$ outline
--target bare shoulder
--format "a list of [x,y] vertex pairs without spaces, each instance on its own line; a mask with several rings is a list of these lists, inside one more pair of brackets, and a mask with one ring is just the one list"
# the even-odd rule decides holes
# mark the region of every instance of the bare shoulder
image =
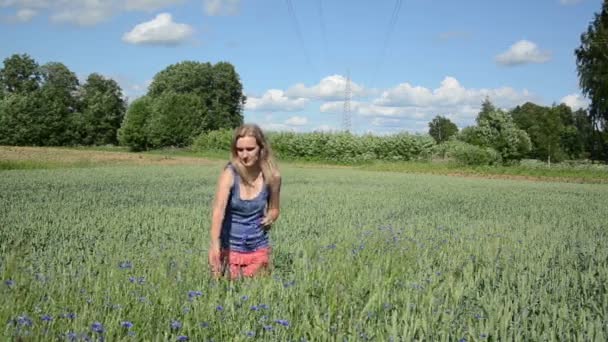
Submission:
[[225,167],[221,173],[219,177],[218,184],[221,187],[231,187],[234,180],[234,178],[233,171],[229,168],[231,167]]
[[281,175],[279,170],[278,169],[274,169],[272,173],[272,177],[270,183],[271,186],[280,186],[281,182]]

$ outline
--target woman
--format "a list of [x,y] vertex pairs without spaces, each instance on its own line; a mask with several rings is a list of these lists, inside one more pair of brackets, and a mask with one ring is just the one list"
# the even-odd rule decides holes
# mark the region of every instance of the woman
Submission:
[[273,161],[270,147],[262,131],[257,125],[245,124],[235,130],[231,146],[231,160],[220,175],[213,205],[210,237],[209,262],[214,276],[219,277],[229,270],[231,279],[242,277],[252,277],[269,269],[270,249],[268,231],[279,216],[280,211],[279,206],[281,179],[279,172]]

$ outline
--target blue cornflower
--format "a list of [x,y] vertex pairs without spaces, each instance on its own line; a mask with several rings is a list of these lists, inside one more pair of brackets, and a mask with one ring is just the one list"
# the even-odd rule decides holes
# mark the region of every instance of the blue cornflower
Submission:
[[289,322],[286,320],[281,319],[277,319],[276,321],[275,319],[275,323],[276,323],[283,326],[287,327],[289,326]]
[[269,325],[265,325],[263,326],[264,330],[269,331],[273,330],[273,326]]
[[190,290],[192,291],[188,291],[188,296],[191,300],[193,298],[202,296],[202,292],[200,291],[196,291]]
[[170,326],[172,330],[178,330],[182,328],[182,324],[181,322],[177,320],[172,320]]
[[131,269],[132,267],[132,262],[130,261],[124,261],[120,263],[119,266],[120,269]]
[[241,297],[241,300],[246,301],[249,299],[249,296],[245,295]]
[[209,323],[207,322],[201,322],[200,325],[202,328],[206,328],[209,327]]
[[261,304],[258,306],[262,309],[268,309],[269,307],[269,306],[265,304]]
[[283,284],[284,288],[288,288],[295,285],[296,281],[295,283],[295,280],[291,280],[293,281],[286,282]]
[[245,334],[249,337],[255,337],[255,335],[256,335],[254,331],[249,331]]
[[463,338],[460,339],[459,342],[467,342],[467,339],[463,337]]
[[13,287],[15,285],[15,281],[11,279],[9,279],[4,282],[6,286],[11,287]]
[[104,328],[102,324],[99,322],[94,322],[91,327],[91,330],[96,333],[100,333],[100,334],[104,332]]
[[219,305],[216,307],[217,312],[218,311],[223,311],[224,310],[223,306]]
[[19,316],[15,319],[14,320],[15,324],[19,326],[23,326],[28,327],[32,326],[33,322],[32,321],[28,316],[24,314],[25,315]]
[[136,278],[134,276],[130,276],[129,279],[130,282],[132,283],[136,282]]
[[483,333],[481,335],[480,333],[480,338],[483,339],[487,338],[487,334]]
[[129,321],[124,321],[122,322],[121,323],[121,327],[126,328],[124,329],[129,329],[133,327],[133,323]]
[[49,315],[45,314],[46,315],[42,315],[41,318],[42,321],[48,322],[53,320],[53,317]]
[[183,335],[179,335],[181,336],[178,336],[177,341],[187,341],[189,340],[188,336]]
[[258,311],[259,309],[259,307],[254,305],[249,308],[253,311]]

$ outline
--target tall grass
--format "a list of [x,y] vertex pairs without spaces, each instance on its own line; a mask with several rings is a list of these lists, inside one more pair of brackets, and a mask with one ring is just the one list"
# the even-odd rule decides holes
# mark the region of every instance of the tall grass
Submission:
[[4,171],[0,182],[0,322],[7,322],[0,334],[3,340],[62,340],[91,338],[112,341],[148,340],[235,341],[411,340],[466,341],[527,340],[606,340],[608,336],[608,235],[607,186],[601,185],[541,183],[455,178],[441,176],[358,171],[351,169],[304,169],[283,167],[282,216],[272,229],[274,268],[270,277],[231,282],[211,280],[206,265],[210,206],[220,166],[146,167]]

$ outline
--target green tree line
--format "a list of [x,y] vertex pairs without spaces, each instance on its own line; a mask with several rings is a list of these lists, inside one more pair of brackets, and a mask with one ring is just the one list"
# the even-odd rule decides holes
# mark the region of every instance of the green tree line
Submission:
[[129,105],[119,85],[113,80],[96,73],[90,74],[82,85],[74,73],[62,63],[52,61],[41,66],[28,54],[15,54],[4,60],[0,73],[0,145],[49,146],[93,145],[124,145],[136,150],[169,146],[187,146],[202,132],[224,128],[234,128],[243,122],[242,112],[245,101],[239,77],[232,65],[225,62],[214,64],[188,61],[172,65],[156,74],[146,94]]

